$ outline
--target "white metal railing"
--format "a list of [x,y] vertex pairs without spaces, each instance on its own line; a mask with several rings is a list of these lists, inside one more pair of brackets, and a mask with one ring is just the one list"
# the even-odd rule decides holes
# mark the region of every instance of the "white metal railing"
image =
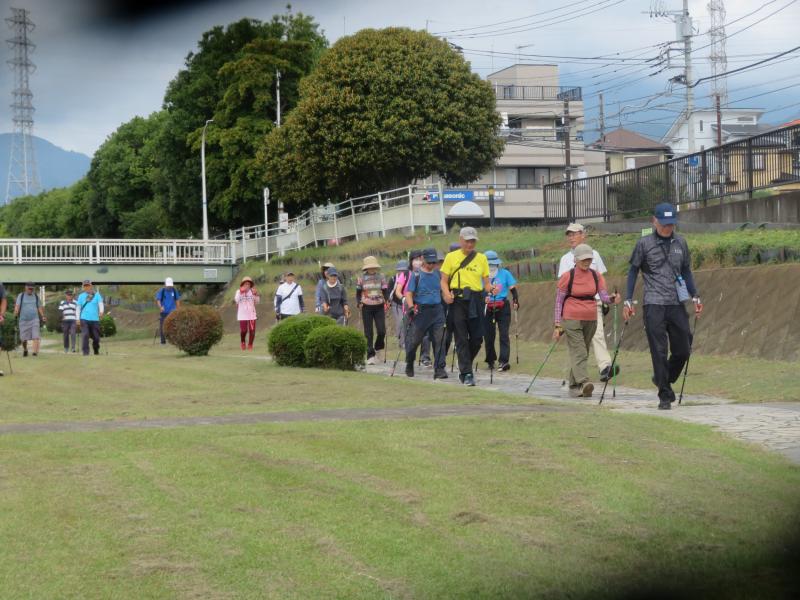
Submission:
[[425,189],[417,190],[412,185],[361,197],[351,198],[339,203],[312,207],[296,217],[282,223],[276,222],[229,230],[228,234],[217,235],[214,240],[227,240],[235,244],[237,258],[246,262],[247,258],[277,254],[282,256],[285,252],[347,237],[354,237],[357,241],[362,235],[377,234],[384,236],[390,231],[407,230],[413,234],[416,227],[434,227],[446,230],[444,205],[437,201],[431,202]]
[[161,264],[232,264],[236,262],[235,243],[228,240],[195,240],[175,239],[171,240],[93,239],[0,239],[0,263],[9,264]]

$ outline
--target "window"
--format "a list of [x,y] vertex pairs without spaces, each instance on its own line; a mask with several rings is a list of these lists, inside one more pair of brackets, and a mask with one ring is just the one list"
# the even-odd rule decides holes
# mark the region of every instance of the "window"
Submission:
[[518,177],[519,187],[526,188],[532,187],[536,184],[535,177],[535,168],[519,168],[519,175]]
[[704,123],[702,119],[700,120],[699,121],[699,131],[702,132],[703,132],[704,128]]
[[509,187],[516,188],[518,184],[518,172],[517,168],[506,168],[505,171],[506,185]]
[[632,169],[636,168],[636,161],[635,157],[626,157],[625,160],[625,169]]
[[546,185],[550,183],[550,168],[534,168],[534,180],[536,185]]

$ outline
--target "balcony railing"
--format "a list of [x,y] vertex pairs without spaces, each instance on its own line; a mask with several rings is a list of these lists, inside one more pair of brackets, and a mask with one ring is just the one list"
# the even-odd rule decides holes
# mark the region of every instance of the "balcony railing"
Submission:
[[582,101],[582,91],[581,87],[548,86],[524,86],[512,84],[499,84],[495,83],[494,87],[497,100],[550,101],[562,101],[566,99],[572,101]]

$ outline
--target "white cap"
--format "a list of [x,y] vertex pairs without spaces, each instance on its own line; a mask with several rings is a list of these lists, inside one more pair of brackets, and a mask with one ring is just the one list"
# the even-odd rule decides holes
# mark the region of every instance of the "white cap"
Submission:
[[577,223],[571,223],[566,227],[566,232],[583,232],[585,231],[585,227],[581,224]]
[[174,286],[173,278],[169,277],[167,277],[165,281],[165,285],[166,287],[170,287]]
[[574,256],[576,261],[584,260],[593,258],[593,249],[587,244],[578,244],[573,251]]

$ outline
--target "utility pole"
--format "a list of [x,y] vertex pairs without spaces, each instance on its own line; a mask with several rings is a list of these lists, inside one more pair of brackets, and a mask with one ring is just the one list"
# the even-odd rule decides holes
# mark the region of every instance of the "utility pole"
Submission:
[[281,127],[281,113],[280,90],[280,84],[281,74],[279,70],[276,70],[276,112],[277,118],[276,123],[277,127]]
[[604,115],[604,98],[603,93],[599,93],[599,126],[600,142],[603,142],[605,126]]
[[[717,125],[716,140],[718,152],[718,176],[720,185],[724,185],[726,183],[725,170],[723,160],[722,140],[721,123],[722,122],[721,115],[721,100],[720,95],[718,92],[715,96],[716,118]],[[724,188],[719,188],[723,191],[724,191]]]
[[208,242],[209,236],[208,226],[207,203],[206,172],[205,150],[206,130],[209,124],[213,122],[213,119],[207,119],[202,130],[201,147],[201,168],[202,190],[202,207],[203,229],[203,240]]
[[710,0],[708,6],[711,22],[709,32],[712,45],[710,55],[712,73],[714,77],[713,83],[715,92],[722,104],[726,105],[728,101],[726,76],[721,75],[727,72],[726,35],[725,29],[726,13],[724,0]]
[[565,168],[564,177],[565,182],[567,218],[568,222],[573,222],[572,188],[571,185],[571,153],[570,130],[569,99],[565,96],[564,100],[562,124],[562,133],[564,137]]
[[692,116],[694,108],[694,89],[692,86],[692,67],[691,54],[692,22],[689,13],[688,0],[683,0],[683,13],[680,21],[681,31],[684,43],[684,75],[686,90],[686,105],[688,136],[688,154],[693,154],[695,151],[695,134],[692,120]]

